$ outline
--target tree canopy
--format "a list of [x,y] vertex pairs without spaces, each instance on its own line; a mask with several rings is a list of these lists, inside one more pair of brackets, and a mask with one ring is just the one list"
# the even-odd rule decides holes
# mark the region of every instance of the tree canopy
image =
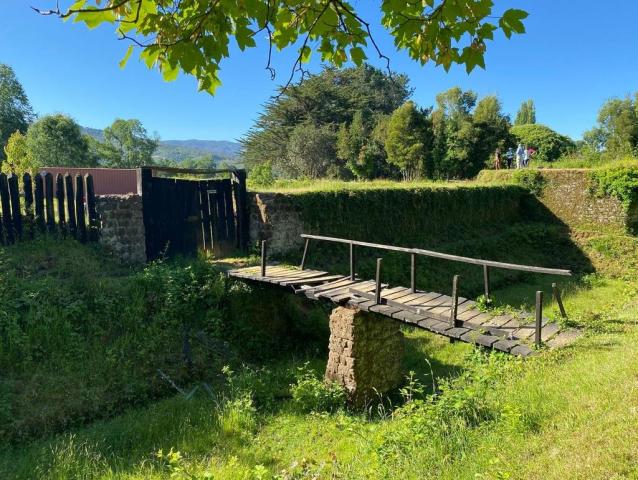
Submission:
[[514,124],[517,125],[536,124],[536,112],[535,105],[532,99],[528,99],[522,103],[520,108],[516,115]]
[[116,119],[111,125],[104,130],[104,141],[98,144],[97,149],[98,154],[106,166],[116,168],[135,168],[153,164],[152,154],[156,151],[158,144],[158,139],[150,137],[140,121],[136,119]]
[[97,166],[97,159],[89,154],[89,142],[82,133],[78,124],[72,118],[59,114],[43,116],[29,127],[26,138],[28,148],[35,167],[50,166],[85,167]]
[[538,160],[549,162],[554,161],[575,148],[574,142],[568,137],[560,134],[545,125],[537,124],[530,124],[526,125],[517,125],[511,128],[511,132],[517,141],[528,147],[534,147],[537,151],[535,156]]
[[633,97],[615,98],[606,101],[599,110],[597,126],[584,134],[584,141],[595,150],[604,150],[616,154],[625,154],[638,153],[638,91]]
[[25,133],[34,116],[32,109],[27,96],[22,86],[16,77],[13,69],[9,66],[4,64],[0,64],[0,161],[6,158],[3,146],[6,146],[11,135],[16,131]]
[[[319,74],[309,76],[302,84],[291,86],[284,90],[265,105],[264,110],[242,141],[244,160],[249,167],[269,161],[276,172],[290,174],[299,169],[290,165],[289,144],[293,130],[301,124],[311,124],[317,127],[326,127],[336,135],[342,124],[349,126],[359,111],[362,129],[371,134],[380,116],[389,115],[411,95],[407,77],[400,75],[390,76],[380,70],[367,65],[339,70],[333,67],[327,67]],[[351,159],[341,156],[343,164]]]
[[[390,62],[372,34],[373,27],[348,0],[225,0],[214,2],[202,0],[76,0],[67,8],[38,11],[84,23],[91,29],[104,23],[115,24],[118,37],[129,41],[129,47],[121,63],[123,67],[135,49],[149,68],[158,68],[165,80],[174,80],[180,70],[197,78],[199,89],[213,93],[220,84],[219,74],[221,62],[229,56],[234,43],[241,51],[256,47],[263,37],[266,44],[265,68],[275,77],[272,59],[275,50],[296,48],[297,53],[287,84],[298,74],[305,75],[304,67],[313,53],[320,56],[321,60],[339,67],[350,61],[356,65],[362,65],[370,54]],[[493,0],[430,0],[423,2],[384,0],[380,4],[381,26],[391,34],[398,49],[405,50],[412,59],[422,64],[432,62],[448,70],[452,64],[463,64],[470,73],[476,66],[485,67],[484,57],[488,43],[499,30],[507,37],[526,32],[522,22],[528,15],[524,10],[511,8],[501,12],[495,11]]]

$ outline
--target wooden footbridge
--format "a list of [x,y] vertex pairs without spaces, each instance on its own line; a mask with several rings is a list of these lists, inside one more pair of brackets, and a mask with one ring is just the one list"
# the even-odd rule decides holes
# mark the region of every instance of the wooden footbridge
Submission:
[[[578,331],[560,328],[557,323],[552,323],[542,315],[543,291],[536,292],[535,312],[497,315],[481,311],[476,302],[459,296],[459,275],[453,277],[451,295],[419,290],[416,286],[416,256],[425,256],[482,266],[486,298],[490,298],[489,272],[493,268],[497,268],[553,275],[570,276],[570,270],[548,268],[491,261],[414,248],[408,248],[323,236],[302,234],[305,244],[300,268],[267,265],[267,242],[261,243],[261,266],[229,270],[229,276],[253,282],[276,285],[315,300],[326,300],[338,305],[345,305],[372,312],[448,337],[453,341],[462,341],[520,356],[530,356],[537,352],[532,346],[553,348],[569,344],[580,335]],[[363,280],[356,275],[355,250],[357,246],[405,253],[411,255],[411,287],[391,287],[381,281],[382,258],[377,259],[375,280]],[[342,275],[306,268],[310,240],[341,243],[350,245],[350,275]],[[562,316],[566,317],[559,291],[554,283],[552,289]]]

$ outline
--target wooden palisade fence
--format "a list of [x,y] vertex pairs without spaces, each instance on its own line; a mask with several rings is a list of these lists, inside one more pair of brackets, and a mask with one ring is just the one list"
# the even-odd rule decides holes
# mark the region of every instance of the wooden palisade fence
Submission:
[[57,174],[54,180],[52,173],[31,174],[25,173],[22,178],[22,192],[18,176],[11,174],[7,175],[3,173],[0,176],[0,244],[11,244],[24,238],[31,238],[38,233],[55,233],[75,238],[82,242],[97,240],[98,231],[98,217],[92,176],[88,174],[83,177]]

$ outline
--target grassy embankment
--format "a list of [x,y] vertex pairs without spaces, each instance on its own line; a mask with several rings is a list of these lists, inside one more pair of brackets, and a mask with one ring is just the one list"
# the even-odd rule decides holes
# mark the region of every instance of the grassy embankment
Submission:
[[[340,408],[340,397],[306,374],[309,367],[320,375],[325,363],[325,312],[290,303],[285,319],[274,319],[275,308],[263,307],[281,300],[265,293],[253,303],[244,288],[223,283],[215,268],[197,261],[191,265],[154,265],[143,271],[129,271],[103,261],[101,252],[69,243],[58,246],[48,243],[2,249],[2,301],[15,306],[1,320],[2,329],[21,341],[2,343],[3,376],[2,429],[12,432],[13,442],[0,447],[0,475],[5,478],[400,478],[637,478],[638,434],[634,426],[638,418],[638,278],[635,273],[638,245],[636,238],[616,233],[613,241],[576,243],[582,255],[601,267],[602,274],[579,276],[566,286],[565,299],[571,323],[584,327],[585,337],[572,347],[524,362],[499,355],[487,355],[423,332],[407,330],[406,371],[415,371],[412,383],[363,413]],[[525,276],[522,282],[495,290],[498,306],[527,303],[530,291],[547,287],[548,280]],[[186,392],[145,406],[154,397],[167,395],[172,387],[157,375],[157,368],[167,373]],[[183,366],[184,328],[205,334],[192,336],[193,367]],[[282,340],[269,340],[304,318],[303,327]],[[79,426],[102,416],[108,417],[128,408],[127,414]],[[294,348],[311,331],[309,348]],[[41,307],[56,298],[62,299],[55,309]],[[548,298],[547,311],[554,316],[557,310]],[[83,270],[101,273],[83,275]]]

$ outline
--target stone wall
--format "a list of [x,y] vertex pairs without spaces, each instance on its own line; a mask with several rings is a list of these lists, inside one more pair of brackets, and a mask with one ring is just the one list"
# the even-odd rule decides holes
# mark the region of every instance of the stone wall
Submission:
[[329,356],[325,374],[325,380],[343,385],[351,402],[357,405],[361,405],[375,398],[378,393],[384,393],[399,386],[403,379],[402,370],[402,362],[404,351],[404,337],[399,327],[400,323],[379,315],[349,307],[337,307],[331,313],[330,324]]
[[142,199],[140,195],[130,194],[126,195],[106,195],[96,197],[96,201],[100,224],[100,242],[108,248],[117,257],[123,262],[133,264],[141,264],[146,262],[145,233],[143,221]]
[[314,191],[294,193],[249,193],[250,225],[250,241],[254,246],[261,240],[268,240],[268,250],[271,255],[284,256],[290,253],[300,256],[303,244],[300,234],[305,233],[325,235],[387,244],[431,248],[454,239],[461,239],[475,233],[479,229],[483,232],[498,231],[504,222],[509,223],[520,220],[520,203],[527,192],[518,186],[468,186],[460,185],[450,187],[388,188],[348,191]]
[[[535,171],[539,171],[544,182],[541,193],[538,198],[543,205],[557,218],[571,228],[575,229],[608,228],[626,231],[630,231],[638,218],[638,205],[626,209],[618,198],[612,197],[597,197],[590,193],[590,169],[540,169]],[[507,181],[516,182],[517,170],[502,170],[498,171],[486,170],[479,174],[478,180],[487,182],[494,181]]]

